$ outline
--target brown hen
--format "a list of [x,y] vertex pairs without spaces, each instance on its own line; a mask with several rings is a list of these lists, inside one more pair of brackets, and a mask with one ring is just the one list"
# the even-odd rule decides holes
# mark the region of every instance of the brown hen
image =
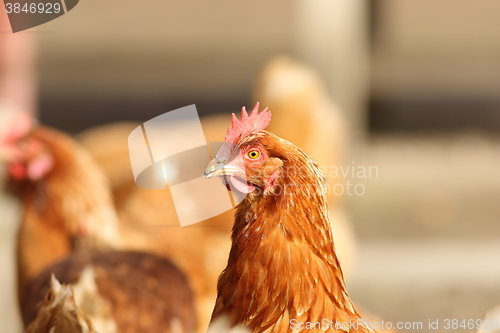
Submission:
[[341,268],[335,252],[330,228],[324,176],[309,156],[292,144],[264,130],[269,123],[271,115],[267,109],[259,113],[257,104],[249,116],[243,107],[241,121],[233,115],[232,127],[228,129],[224,144],[205,170],[205,177],[221,176],[241,202],[237,205],[232,235],[232,246],[227,266],[219,278],[217,299],[213,314],[212,322],[221,317],[228,317],[231,325],[243,325],[255,332],[290,332],[294,331],[309,332],[321,331],[325,320],[332,322],[327,331],[371,332],[356,310],[347,293]]
[[116,213],[112,202],[110,189],[101,171],[83,149],[72,139],[63,133],[41,126],[34,126],[28,116],[17,115],[12,127],[0,137],[0,152],[7,163],[11,187],[22,198],[24,213],[18,240],[19,298],[25,324],[29,324],[39,311],[37,305],[48,288],[49,277],[52,272],[64,283],[74,283],[83,276],[83,267],[91,263],[96,269],[96,286],[100,288],[99,293],[89,297],[89,303],[98,304],[103,297],[106,301],[120,332],[194,332],[196,321],[190,287],[183,274],[167,260],[151,254],[131,252],[109,252],[109,248],[121,246]]
[[193,295],[186,278],[169,260],[148,253],[107,251],[106,252],[76,253],[48,268],[29,283],[26,292],[26,296],[21,305],[24,324],[30,324],[41,310],[37,306],[46,294],[50,277],[53,273],[63,284],[74,284],[76,304],[85,317],[91,320],[95,329],[101,333],[153,333],[157,332],[176,333],[195,333],[196,317],[193,301]]
[[0,156],[6,161],[10,178],[8,186],[21,198],[23,206],[23,215],[18,236],[18,286],[21,294],[26,282],[47,267],[76,250],[90,248],[119,248],[121,243],[118,231],[118,222],[106,178],[85,150],[67,135],[47,127],[34,125],[31,117],[25,114],[13,114],[10,125],[0,137]]

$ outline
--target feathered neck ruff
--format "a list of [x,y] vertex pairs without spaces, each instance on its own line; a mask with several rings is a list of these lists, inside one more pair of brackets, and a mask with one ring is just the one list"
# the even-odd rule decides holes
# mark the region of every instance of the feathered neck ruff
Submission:
[[[296,324],[317,322],[345,325],[360,318],[347,294],[341,269],[334,249],[329,220],[324,177],[314,162],[303,152],[288,142],[276,137],[281,143],[283,167],[274,192],[266,195],[259,194],[247,196],[237,207],[232,235],[232,246],[227,267],[218,280],[218,296],[212,320],[220,316],[228,317],[232,325],[245,325],[255,332],[288,332]],[[347,330],[363,332],[370,331],[363,326],[355,329],[344,326]],[[329,326],[328,331],[335,332],[333,328]]]

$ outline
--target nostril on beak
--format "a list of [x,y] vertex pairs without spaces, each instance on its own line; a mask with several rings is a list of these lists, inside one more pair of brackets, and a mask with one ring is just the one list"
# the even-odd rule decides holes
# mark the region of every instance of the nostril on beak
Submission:
[[225,164],[227,162],[227,158],[219,158],[221,159],[217,159],[216,162],[218,164]]

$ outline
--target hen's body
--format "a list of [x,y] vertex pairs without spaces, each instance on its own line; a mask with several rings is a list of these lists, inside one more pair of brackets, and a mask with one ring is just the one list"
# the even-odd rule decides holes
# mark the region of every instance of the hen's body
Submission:
[[[326,331],[372,332],[363,325],[350,326],[352,322],[356,323],[360,317],[347,294],[341,269],[334,249],[329,220],[324,177],[318,167],[306,154],[289,142],[262,130],[266,127],[270,117],[265,110],[257,115],[257,106],[249,117],[243,110],[241,122],[233,117],[233,127],[229,129],[226,138],[227,146],[223,146],[205,171],[205,176],[222,175],[226,181],[247,194],[237,207],[232,235],[232,246],[227,267],[219,278],[217,299],[212,321],[222,317],[229,318],[231,325],[245,325],[255,332],[309,332],[320,331],[323,326],[308,329],[306,323],[324,323],[324,319],[334,323]],[[241,184],[241,177],[245,177],[245,185]],[[294,323],[305,325],[296,327]]]
[[[94,283],[98,290],[89,296],[86,305],[79,306],[87,317],[98,316],[103,316],[106,312],[110,312],[110,318],[116,325],[114,330],[107,330],[101,333],[115,332],[126,333],[186,332],[195,332],[196,323],[192,292],[184,275],[169,261],[163,258],[149,254],[136,252],[110,252],[76,253],[48,268],[29,283],[25,298],[22,302],[22,314],[25,325],[31,323],[39,311],[37,304],[41,301],[49,288],[50,275],[54,274],[63,284],[74,284],[78,282],[85,268],[91,266],[94,272],[95,280],[89,283]],[[104,303],[94,314],[91,310],[100,302]],[[81,304],[84,300],[78,298],[77,302]]]
[[[95,265],[96,281],[100,293],[90,297],[89,302],[97,304],[101,298],[105,299],[120,332],[193,332],[196,321],[190,287],[181,272],[167,260],[151,254],[131,252],[109,252],[110,248],[122,246],[118,231],[117,218],[111,198],[111,191],[101,171],[86,152],[71,138],[53,129],[38,126],[33,128],[27,127],[5,138],[0,138],[0,152],[6,157],[12,187],[19,195],[23,203],[24,213],[18,241],[19,285],[19,299],[26,326],[30,323],[39,311],[37,305],[47,290],[50,274],[54,273],[65,283],[74,283],[81,277],[84,267],[89,264]],[[108,329],[100,333],[115,333]]]
[[53,160],[53,168],[43,177],[35,181],[27,179],[11,180],[9,185],[21,198],[23,206],[23,216],[18,235],[18,284],[21,294],[26,282],[47,267],[78,249],[91,248],[110,248],[119,247],[118,223],[106,179],[87,153],[70,138],[62,133],[39,125],[29,135],[21,145],[37,144],[43,147]]

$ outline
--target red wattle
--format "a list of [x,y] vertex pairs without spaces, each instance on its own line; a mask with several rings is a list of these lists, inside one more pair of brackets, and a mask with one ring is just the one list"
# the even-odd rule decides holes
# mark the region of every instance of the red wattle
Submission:
[[253,192],[255,189],[255,187],[247,183],[247,182],[240,178],[235,176],[231,176],[230,179],[231,185],[239,192],[246,194]]
[[9,171],[10,176],[16,180],[22,180],[26,179],[27,175],[27,169],[25,165],[20,163],[11,163],[8,168],[8,173]]

